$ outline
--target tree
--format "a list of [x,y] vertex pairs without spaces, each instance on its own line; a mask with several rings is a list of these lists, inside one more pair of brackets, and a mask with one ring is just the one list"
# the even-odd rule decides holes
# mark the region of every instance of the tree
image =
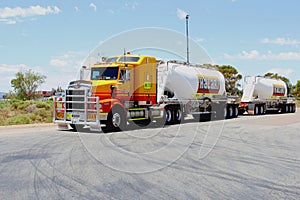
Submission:
[[36,73],[32,70],[30,69],[24,72],[17,72],[16,74],[16,78],[15,78],[11,80],[11,84],[14,89],[15,94],[17,99],[26,100],[30,100],[38,97],[38,95],[36,91],[39,86],[45,82],[46,76]]
[[294,92],[295,90],[294,94],[295,96],[300,97],[300,80],[298,80],[296,86],[295,84],[295,89]]
[[287,78],[283,76],[281,76],[276,73],[269,72],[265,74],[264,77],[266,78],[279,79],[285,82],[286,83],[288,92],[287,91],[288,95],[291,93],[291,92],[293,88],[293,86],[288,78]]
[[224,75],[225,81],[225,87],[227,92],[233,95],[241,95],[242,91],[238,89],[242,86],[241,85],[239,82],[242,78],[242,76],[243,75],[239,74],[238,70],[233,67],[234,66],[226,65],[220,66],[216,65],[216,66],[220,72]]

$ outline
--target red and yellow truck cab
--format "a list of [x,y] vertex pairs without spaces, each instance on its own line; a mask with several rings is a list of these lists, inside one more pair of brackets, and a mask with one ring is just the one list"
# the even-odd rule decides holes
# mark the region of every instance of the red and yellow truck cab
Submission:
[[[121,56],[111,57],[102,63],[93,65],[91,68],[91,74],[92,94],[99,97],[101,106],[100,113],[101,119],[108,127],[108,129],[113,129],[114,124],[110,123],[123,123],[118,121],[128,117],[135,120],[147,118],[145,108],[156,103],[156,58],[149,56],[144,56],[127,54]],[[118,116],[118,114],[125,115],[123,116]],[[116,116],[108,116],[114,114]]]
[[[69,95],[68,94],[73,94],[72,85],[69,88],[66,92],[66,109],[60,109],[61,112],[65,112],[65,114],[56,115],[56,122],[64,118],[64,122],[69,123],[73,128],[73,123],[78,125],[82,122],[83,125],[88,122],[101,123],[106,125],[105,127],[101,127],[103,131],[115,131],[125,128],[127,121],[144,121],[149,119],[149,107],[157,103],[157,86],[156,82],[157,78],[156,64],[156,58],[150,56],[127,54],[108,58],[104,62],[93,65],[90,69],[90,81],[85,91],[82,92],[82,96],[87,95],[91,97],[89,106],[82,106],[82,110],[88,110],[81,116],[74,114],[74,111],[81,111],[74,109],[75,101],[74,102],[75,96]],[[73,83],[73,85],[77,86],[76,92],[82,86],[82,82],[78,81]],[[99,111],[96,111],[96,104],[92,104],[99,99]],[[160,115],[160,111],[156,114]],[[71,100],[68,105],[68,100]],[[94,112],[88,112],[94,110]]]

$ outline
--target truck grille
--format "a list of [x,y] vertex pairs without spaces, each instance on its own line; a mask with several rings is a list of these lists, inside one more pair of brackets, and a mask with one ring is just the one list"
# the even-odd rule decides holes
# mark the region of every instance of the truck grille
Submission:
[[66,90],[66,109],[69,110],[77,110],[85,109],[85,95],[86,97],[85,91],[87,90]]

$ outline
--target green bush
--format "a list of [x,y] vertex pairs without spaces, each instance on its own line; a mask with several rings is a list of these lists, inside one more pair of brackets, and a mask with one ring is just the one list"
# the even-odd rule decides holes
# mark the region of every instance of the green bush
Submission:
[[12,100],[8,102],[4,101],[0,101],[0,126],[7,125],[21,124],[44,123],[51,123],[53,119],[53,102],[51,101],[44,101],[46,102],[39,101],[27,100],[25,101],[12,99]]
[[19,100],[12,100],[10,103],[10,105],[12,110],[19,110],[23,111],[24,109],[30,105],[34,104],[36,102],[32,101],[28,101],[30,100],[25,101]]
[[8,105],[9,104],[5,101],[1,100],[0,103],[0,109],[6,108]]
[[28,115],[24,114],[22,114],[20,115],[14,116],[7,119],[5,123],[5,125],[11,125],[26,124],[30,124],[31,121]]
[[36,102],[36,107],[39,108],[51,109],[52,106],[50,106],[54,103],[50,102]]

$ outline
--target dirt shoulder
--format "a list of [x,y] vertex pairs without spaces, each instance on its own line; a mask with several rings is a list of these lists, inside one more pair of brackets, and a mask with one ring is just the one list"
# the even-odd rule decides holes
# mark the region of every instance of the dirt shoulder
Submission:
[[0,132],[4,130],[11,129],[22,129],[31,128],[42,127],[46,127],[57,126],[57,124],[51,123],[38,123],[34,124],[26,124],[16,125],[0,126]]

